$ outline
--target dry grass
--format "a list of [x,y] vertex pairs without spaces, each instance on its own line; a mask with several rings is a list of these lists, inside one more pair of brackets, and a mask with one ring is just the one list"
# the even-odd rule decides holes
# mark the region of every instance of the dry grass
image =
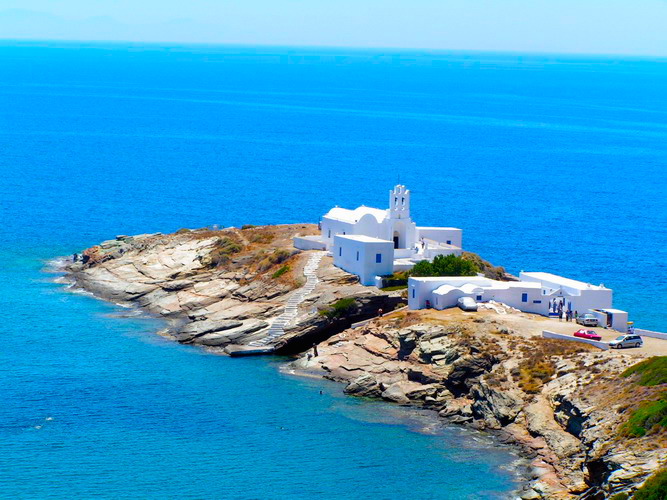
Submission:
[[512,374],[521,389],[530,394],[539,393],[543,385],[552,379],[556,372],[556,361],[561,358],[571,357],[580,353],[594,351],[594,347],[587,344],[574,343],[562,340],[550,339],[541,339],[539,340],[527,340],[518,346],[524,357]]

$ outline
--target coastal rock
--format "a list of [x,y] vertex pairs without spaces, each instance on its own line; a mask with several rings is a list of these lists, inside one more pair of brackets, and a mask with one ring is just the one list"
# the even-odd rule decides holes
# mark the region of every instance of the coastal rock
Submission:
[[250,320],[252,321],[245,322],[235,328],[216,330],[215,333],[207,333],[197,337],[192,340],[193,343],[209,346],[219,346],[228,344],[233,342],[237,343],[240,338],[268,327],[268,323],[260,320]]
[[475,417],[485,420],[488,426],[495,428],[499,428],[512,422],[521,410],[523,405],[523,400],[519,395],[517,391],[509,390],[503,390],[490,387],[486,381],[481,380],[479,383],[472,387],[471,392],[474,402],[472,405],[472,411]]
[[381,397],[386,400],[394,402],[402,405],[406,405],[410,403],[410,399],[406,396],[406,389],[409,390],[413,388],[408,389],[404,383],[398,382],[393,384],[388,387],[381,393]]
[[220,321],[206,320],[190,322],[181,328],[176,335],[176,339],[180,342],[184,343],[189,342],[202,335],[209,333],[232,329],[243,325],[243,321],[233,320],[224,320]]
[[533,403],[527,406],[524,410],[528,429],[531,434],[543,437],[551,449],[558,457],[565,458],[569,457],[581,451],[581,445],[580,441],[570,434],[562,429],[555,421],[553,411],[551,407],[543,397],[538,396]]
[[375,378],[369,374],[363,374],[355,379],[347,385],[344,391],[347,394],[364,397],[377,398],[381,398],[382,390]]

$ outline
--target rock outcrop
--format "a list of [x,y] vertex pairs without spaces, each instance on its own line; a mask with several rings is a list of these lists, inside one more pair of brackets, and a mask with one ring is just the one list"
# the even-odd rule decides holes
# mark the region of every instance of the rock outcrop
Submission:
[[[574,343],[521,337],[509,333],[512,329],[503,324],[502,316],[492,311],[472,313],[450,310],[439,314],[436,321],[427,311],[393,314],[357,329],[341,332],[318,346],[318,355],[309,352],[291,363],[296,372],[318,373],[327,378],[344,383],[347,394],[433,409],[451,422],[494,432],[501,439],[518,445],[530,459],[535,478],[521,494],[522,498],[604,498],[621,491],[632,491],[667,460],[664,450],[667,440],[664,433],[645,439],[619,439],[619,409],[608,404],[619,374],[637,359],[621,354],[604,352]],[[544,362],[553,369],[545,374]]]
[[[578,344],[535,338],[511,323],[511,316],[492,311],[465,313],[457,309],[435,313],[428,311],[395,313],[352,330],[351,323],[376,316],[378,310],[391,311],[405,301],[400,292],[387,292],[359,285],[357,278],[333,266],[331,257],[324,257],[318,267],[316,288],[299,303],[295,322],[285,326],[285,334],[267,346],[275,354],[303,354],[290,365],[293,370],[321,376],[344,383],[346,394],[432,409],[451,422],[493,432],[501,439],[517,444],[531,460],[533,475],[521,498],[563,498],[602,499],[619,492],[631,492],[667,460],[665,432],[631,439],[623,438],[619,429],[628,412],[654,393],[649,389],[639,391],[628,382],[620,382],[617,375],[637,360],[624,354],[603,352]],[[316,233],[314,225],[286,225],[219,230],[180,231],[170,235],[121,236],[77,254],[66,268],[67,275],[76,285],[110,301],[132,304],[165,319],[168,326],[160,333],[181,343],[198,345],[217,352],[240,352],[266,337],[271,322],[283,313],[289,294],[303,285],[303,269],[310,253],[293,249],[292,236]],[[322,314],[342,299],[353,299],[344,315]],[[501,268],[491,270],[511,279]],[[523,315],[528,323],[536,320]]]
[[[265,337],[269,326],[284,310],[289,294],[303,285],[303,268],[311,252],[300,252],[292,247],[292,236],[314,234],[316,225],[292,225],[251,227],[246,229],[201,230],[195,231],[183,230],[171,235],[153,234],[133,236],[121,236],[85,250],[66,266],[67,276],[78,286],[108,300],[136,305],[146,311],[165,319],[169,326],[160,333],[182,343],[199,345],[215,350],[246,345]],[[324,257],[318,267],[319,284],[299,307],[296,320],[286,328],[286,335],[268,343],[266,349],[286,353],[300,352],[350,326],[350,322],[375,316],[378,309],[391,310],[402,301],[399,293],[385,293],[375,288],[360,285],[355,277],[333,266],[331,257]],[[333,321],[318,312],[342,298],[353,298],[356,305],[353,312],[345,318]]]

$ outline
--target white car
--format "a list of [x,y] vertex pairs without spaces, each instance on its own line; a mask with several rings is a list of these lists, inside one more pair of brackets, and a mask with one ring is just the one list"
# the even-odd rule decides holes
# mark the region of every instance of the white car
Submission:
[[459,308],[465,311],[478,311],[478,304],[473,298],[469,297],[460,297],[457,302]]
[[615,339],[609,342],[610,348],[615,348],[617,349],[629,347],[642,347],[643,341],[641,337],[637,335],[631,334],[624,334],[626,335],[621,335]]
[[582,315],[579,315],[575,322],[583,326],[594,327],[598,326],[598,318],[592,314],[587,313]]

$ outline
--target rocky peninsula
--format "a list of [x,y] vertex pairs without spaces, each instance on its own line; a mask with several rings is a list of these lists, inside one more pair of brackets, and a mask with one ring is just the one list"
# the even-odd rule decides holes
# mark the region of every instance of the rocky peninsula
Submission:
[[[284,335],[266,340],[271,325],[286,312],[288,300],[305,285],[304,269],[314,252],[294,250],[292,237],[316,234],[316,225],[300,224],[211,230],[181,230],[173,234],[120,236],[77,254],[65,267],[67,280],[105,300],[132,305],[166,320],[167,327],[158,333],[181,343],[198,345],[215,352],[237,355],[262,351],[295,356],[286,367],[295,373],[322,376],[345,384],[345,393],[434,410],[450,422],[494,433],[498,438],[517,445],[531,461],[532,475],[526,488],[518,494],[523,498],[626,498],[667,463],[667,426],[643,417],[649,403],[667,400],[664,356],[645,360],[644,354],[604,351],[585,345],[541,338],[540,333],[548,319],[509,310],[447,311],[406,311],[401,290],[385,290],[359,285],[357,278],[333,266],[331,257],[323,256],[315,268],[316,284],[293,307],[294,319],[284,326]],[[353,323],[368,319],[368,323],[352,328]],[[647,384],[644,375],[649,372],[655,376]]]

